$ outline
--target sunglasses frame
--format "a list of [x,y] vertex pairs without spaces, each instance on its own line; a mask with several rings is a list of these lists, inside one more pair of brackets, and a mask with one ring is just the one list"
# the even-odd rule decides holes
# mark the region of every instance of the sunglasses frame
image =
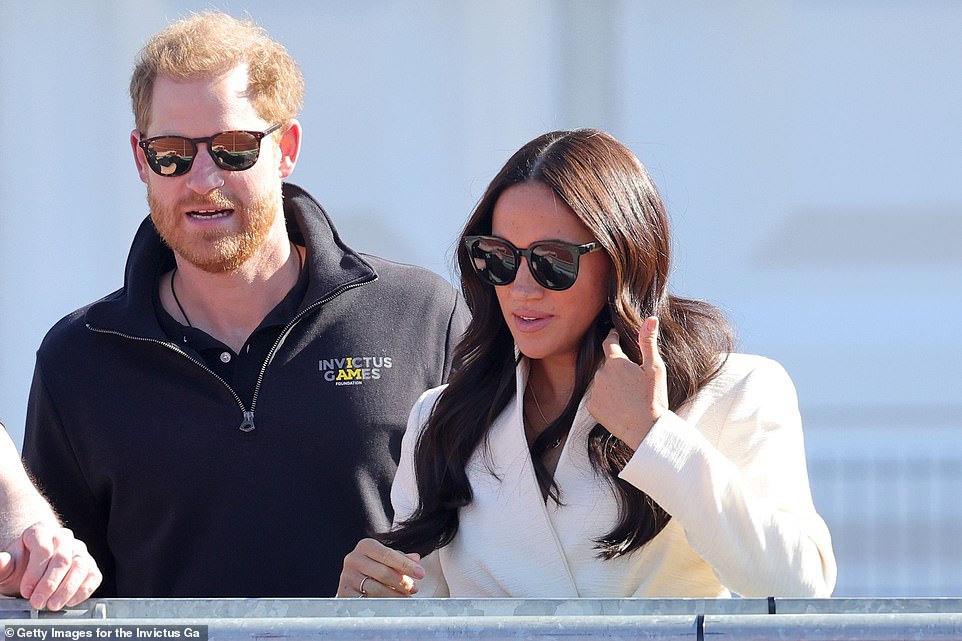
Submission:
[[[475,272],[482,280],[494,286],[502,286],[510,284],[514,281],[521,266],[521,257],[526,260],[529,270],[537,283],[546,289],[554,291],[565,291],[574,285],[578,276],[581,256],[603,248],[599,242],[594,241],[580,245],[560,240],[543,240],[532,243],[525,249],[520,249],[505,239],[497,236],[489,235],[470,235],[464,237],[463,242],[468,253],[468,257]],[[532,266],[532,256],[535,249],[544,245],[560,245],[570,250],[574,256],[573,269],[573,275],[570,284],[562,287],[552,286],[542,281],[543,276],[538,273]],[[473,259],[472,252],[476,243],[483,240],[490,240],[502,243],[509,248],[514,256],[516,266],[510,278],[502,283],[493,283],[476,265]],[[541,260],[551,261],[549,257],[535,257]]]
[[[284,123],[279,122],[263,131],[235,130],[222,131],[207,137],[192,138],[176,135],[163,135],[139,140],[138,144],[143,150],[148,165],[155,174],[164,177],[179,177],[188,174],[198,154],[198,143],[206,143],[207,150],[216,166],[227,171],[244,171],[253,167],[259,159],[261,140],[282,127]],[[215,138],[228,134],[241,134],[247,134],[255,138],[257,155],[249,166],[240,168],[236,167],[225,166],[215,153],[211,143]],[[194,150],[186,169],[179,173],[165,174],[161,172],[160,166],[156,164],[148,150],[150,144],[156,141],[170,138],[181,140],[192,145]]]

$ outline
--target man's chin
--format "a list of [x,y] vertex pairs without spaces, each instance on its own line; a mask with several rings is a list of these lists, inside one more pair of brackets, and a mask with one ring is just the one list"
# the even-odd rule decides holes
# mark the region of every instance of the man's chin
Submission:
[[227,253],[210,254],[201,256],[179,254],[177,255],[198,269],[211,274],[221,274],[233,272],[237,270],[252,257],[250,252],[231,252]]
[[[257,243],[255,239],[243,235],[239,237],[221,238],[213,242],[197,241],[190,243],[180,242],[174,239],[163,239],[176,255],[179,262],[183,261],[207,273],[218,274],[235,271],[239,268],[255,254]],[[197,244],[203,245],[198,248]]]
[[271,210],[269,199],[258,200],[250,207],[243,211],[238,210],[225,220],[225,224],[205,225],[192,225],[177,214],[165,210],[151,199],[151,217],[158,232],[165,243],[174,251],[179,261],[183,261],[207,273],[216,274],[236,271],[261,251],[268,239],[272,225],[279,215]]

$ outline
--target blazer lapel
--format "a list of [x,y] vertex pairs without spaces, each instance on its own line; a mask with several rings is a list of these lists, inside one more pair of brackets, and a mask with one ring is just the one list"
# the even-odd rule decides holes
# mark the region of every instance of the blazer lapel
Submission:
[[[508,539],[509,548],[500,551],[517,558],[515,563],[498,562],[499,581],[508,588],[510,594],[528,597],[579,597],[578,592],[560,541],[537,482],[524,431],[523,420],[523,400],[528,370],[527,360],[523,358],[517,369],[515,398],[496,421],[489,433],[487,456],[481,456],[482,473],[475,469],[471,479],[475,492],[474,506],[487,508],[482,512],[490,523],[492,514],[500,514],[494,526],[500,533],[493,533],[493,541]],[[462,518],[471,514],[470,506],[462,511]],[[469,532],[469,523],[464,523],[461,533]]]

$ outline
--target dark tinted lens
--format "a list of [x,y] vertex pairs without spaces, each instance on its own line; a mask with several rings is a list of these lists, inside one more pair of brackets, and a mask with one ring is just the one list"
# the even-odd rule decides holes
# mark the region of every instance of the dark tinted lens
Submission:
[[255,164],[259,156],[260,144],[259,138],[247,132],[241,131],[223,132],[213,137],[210,142],[210,149],[215,161],[221,168],[229,170],[247,170]]
[[577,278],[578,266],[578,254],[570,247],[564,245],[552,243],[546,243],[533,246],[531,253],[531,266],[532,272],[538,282],[548,289],[561,290],[571,287]]
[[153,170],[163,176],[176,176],[187,172],[190,168],[196,153],[196,146],[190,140],[180,137],[171,136],[160,138],[150,141],[146,148],[146,157]]
[[517,257],[510,246],[496,239],[483,238],[476,241],[472,246],[471,257],[476,271],[484,278],[493,284],[500,285],[509,283],[513,280],[518,268]]

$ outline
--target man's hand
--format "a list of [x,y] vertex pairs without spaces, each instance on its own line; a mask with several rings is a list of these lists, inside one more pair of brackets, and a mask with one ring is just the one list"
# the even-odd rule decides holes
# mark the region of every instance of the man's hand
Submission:
[[0,594],[19,595],[30,601],[31,607],[38,609],[58,610],[66,606],[76,605],[89,597],[101,582],[102,576],[96,564],[83,542],[75,539],[71,530],[39,521],[28,528],[4,550],[0,552]]

